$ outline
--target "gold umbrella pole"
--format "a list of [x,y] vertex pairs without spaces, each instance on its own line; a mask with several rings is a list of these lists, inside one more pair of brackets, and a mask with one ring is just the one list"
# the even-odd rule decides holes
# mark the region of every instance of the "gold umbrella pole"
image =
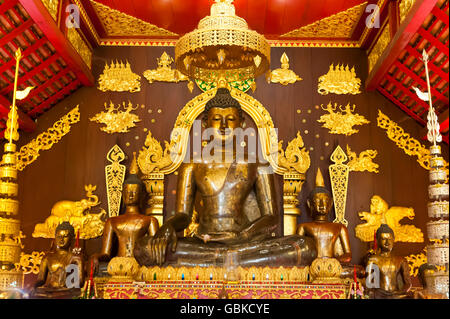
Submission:
[[442,137],[440,133],[440,126],[438,122],[437,116],[433,109],[428,69],[428,56],[424,49],[423,54],[423,61],[425,65],[428,91],[426,95],[421,92],[416,91],[421,99],[428,100],[429,104],[428,120],[427,124],[428,132],[427,136],[428,140],[432,145],[430,148],[430,164],[431,168],[429,178],[430,183],[428,193],[429,191],[428,215],[430,220],[427,224],[427,229],[429,244],[427,247],[427,262],[429,265],[436,266],[437,271],[425,274],[425,279],[429,288],[435,293],[443,294],[449,297],[449,244],[448,240],[449,236],[449,189],[445,167],[445,162],[441,154],[441,148],[437,143],[442,141]]
[[15,52],[16,66],[12,106],[8,115],[7,126],[5,133],[5,137],[7,141],[4,146],[4,152],[0,165],[0,297],[7,297],[11,298],[11,293],[13,294],[23,287],[23,274],[19,267],[21,252],[23,246],[21,243],[22,235],[20,229],[20,221],[18,217],[19,208],[16,160],[16,146],[13,142],[18,140],[19,136],[18,132],[18,116],[16,104],[16,99],[22,99],[26,96],[30,89],[28,87],[25,91],[17,92],[17,83],[19,72],[19,65],[21,57],[21,50],[19,49]]

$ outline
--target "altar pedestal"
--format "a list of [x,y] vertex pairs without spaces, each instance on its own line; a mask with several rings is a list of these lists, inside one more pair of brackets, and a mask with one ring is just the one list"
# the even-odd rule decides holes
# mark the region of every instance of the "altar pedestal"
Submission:
[[349,286],[342,284],[314,284],[297,282],[281,281],[242,281],[234,283],[221,281],[187,281],[183,280],[155,281],[148,282],[120,282],[108,281],[103,287],[103,297],[106,299],[220,299],[221,292],[225,291],[229,299],[346,299]]

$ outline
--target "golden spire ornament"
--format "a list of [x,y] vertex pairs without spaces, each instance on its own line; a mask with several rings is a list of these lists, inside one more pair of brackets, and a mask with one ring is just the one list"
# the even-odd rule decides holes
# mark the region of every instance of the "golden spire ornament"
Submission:
[[319,167],[317,170],[315,184],[316,187],[325,187],[324,179],[320,169]]
[[345,212],[347,195],[348,183],[348,179],[350,170],[348,165],[344,164],[347,160],[347,156],[340,146],[338,145],[335,150],[331,155],[331,159],[335,164],[329,165],[329,171],[334,204],[335,208],[335,213],[336,217],[333,223],[340,223],[346,226],[348,225],[348,221],[345,218]]
[[121,202],[123,185],[125,174],[126,169],[125,165],[120,164],[125,158],[125,154],[121,148],[116,144],[108,151],[107,156],[107,160],[111,163],[105,167],[106,187],[107,191],[108,209],[108,217],[114,217],[119,215]]

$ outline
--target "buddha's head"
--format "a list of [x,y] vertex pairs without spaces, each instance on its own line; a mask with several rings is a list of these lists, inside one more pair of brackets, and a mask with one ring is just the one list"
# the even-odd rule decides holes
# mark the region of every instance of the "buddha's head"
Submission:
[[380,248],[381,252],[391,252],[393,248],[395,239],[394,232],[387,224],[381,224],[381,226],[377,229],[376,234],[377,243],[379,248]]
[[138,206],[140,201],[140,196],[142,189],[142,182],[138,176],[138,168],[136,160],[136,154],[137,153],[133,152],[133,159],[130,165],[129,174],[123,185],[123,192],[122,190],[123,201],[126,206]]
[[60,224],[56,227],[55,234],[55,243],[57,248],[60,249],[67,250],[71,245],[75,236],[75,231],[73,227],[70,223],[66,221]]
[[333,203],[331,194],[325,187],[323,177],[321,172],[319,168],[318,168],[316,176],[316,183],[315,187],[310,194],[309,198],[307,200],[307,204],[311,211],[314,218],[317,219],[326,219],[326,218],[332,207]]
[[215,140],[225,144],[233,141],[233,131],[241,126],[243,119],[241,106],[239,102],[231,96],[230,92],[227,88],[219,86],[215,96],[206,103],[205,110],[204,122],[207,128],[213,128],[213,136]]

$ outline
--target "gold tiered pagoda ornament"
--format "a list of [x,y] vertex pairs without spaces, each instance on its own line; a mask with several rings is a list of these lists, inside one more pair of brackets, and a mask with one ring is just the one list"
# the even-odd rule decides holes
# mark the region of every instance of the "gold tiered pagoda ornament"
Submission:
[[331,63],[328,73],[319,77],[318,93],[322,95],[326,95],[330,93],[339,94],[354,94],[352,95],[361,94],[360,89],[361,81],[356,75],[354,67],[350,70],[348,66],[338,65],[335,67]]
[[440,127],[432,103],[428,69],[428,65],[429,58],[425,50],[423,52],[423,60],[425,67],[427,82],[428,92],[424,93],[415,88],[417,94],[421,99],[429,102],[428,119],[427,125],[428,131],[427,138],[429,142],[433,144],[430,148],[430,184],[428,190],[430,202],[428,204],[428,215],[431,220],[427,224],[427,232],[430,243],[427,247],[427,263],[437,267],[435,272],[425,274],[425,280],[433,293],[445,295],[449,299],[449,198],[449,187],[446,182],[447,176],[445,169],[445,162],[441,154],[441,148],[437,143],[442,141],[442,137],[440,133]]
[[235,15],[235,8],[231,0],[216,0],[211,7],[210,15],[200,20],[197,29],[181,37],[177,42],[175,48],[175,58],[176,68],[181,72],[191,78],[200,80],[209,83],[213,82],[218,83],[218,79],[224,77],[228,83],[236,81],[244,81],[255,78],[268,70],[270,63],[270,46],[266,39],[255,31],[249,29],[245,20]]
[[23,285],[23,274],[20,267],[21,250],[23,247],[20,240],[24,237],[21,233],[20,228],[20,221],[18,217],[19,209],[17,175],[17,167],[16,146],[13,141],[18,141],[19,137],[18,130],[18,116],[16,103],[16,99],[24,99],[30,91],[30,87],[22,91],[17,91],[17,85],[19,70],[19,63],[22,56],[20,48],[15,53],[16,64],[13,97],[13,101],[6,125],[5,137],[8,141],[4,146],[4,153],[0,165],[0,295],[10,298],[20,295],[19,290]]
[[106,64],[103,72],[99,78],[99,85],[98,89],[104,92],[108,91],[123,92],[127,91],[130,92],[136,92],[140,91],[140,81],[141,77],[138,75],[132,72],[130,65],[128,61],[124,64],[121,60],[120,63],[117,60],[116,63],[112,62],[111,65]]

